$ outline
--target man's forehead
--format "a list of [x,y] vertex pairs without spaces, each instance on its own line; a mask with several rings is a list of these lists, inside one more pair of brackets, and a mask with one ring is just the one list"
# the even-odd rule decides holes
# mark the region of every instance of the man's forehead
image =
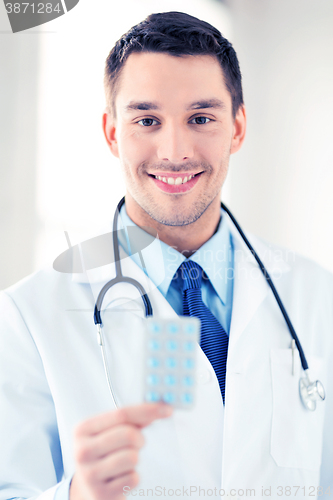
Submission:
[[206,80],[206,75],[212,78],[224,79],[223,71],[219,61],[214,55],[205,54],[187,55],[182,55],[178,56],[162,52],[152,52],[145,51],[141,52],[134,52],[129,55],[122,67],[119,79],[132,87],[137,87],[137,81],[149,83],[153,77],[162,79],[170,78],[174,81],[177,77],[183,79],[189,78],[193,79],[195,77],[196,80],[201,78]]
[[178,57],[167,53],[151,52],[135,52],[130,54],[123,67],[118,81],[115,99],[115,105],[122,114],[131,115],[138,111],[169,111],[174,108],[182,112],[194,110],[212,109],[222,111],[231,107],[231,96],[225,84],[223,71],[217,58],[210,55],[187,55]]

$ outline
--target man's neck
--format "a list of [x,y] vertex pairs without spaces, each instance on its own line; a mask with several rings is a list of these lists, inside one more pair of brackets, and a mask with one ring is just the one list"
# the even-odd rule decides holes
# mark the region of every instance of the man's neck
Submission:
[[126,210],[128,215],[135,224],[146,229],[151,228],[156,231],[161,241],[174,248],[188,258],[213,236],[219,223],[220,217],[220,205],[219,196],[215,199],[202,215],[201,217],[191,224],[180,226],[168,226],[160,223],[151,218],[131,197],[126,197]]

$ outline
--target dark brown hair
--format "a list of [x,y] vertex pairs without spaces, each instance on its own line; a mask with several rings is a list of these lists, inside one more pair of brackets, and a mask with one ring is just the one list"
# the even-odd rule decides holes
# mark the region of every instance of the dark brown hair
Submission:
[[107,104],[110,112],[115,116],[115,99],[121,70],[130,54],[134,52],[160,52],[180,57],[184,55],[210,55],[216,57],[222,68],[226,86],[232,98],[232,110],[234,118],[243,101],[241,74],[236,53],[231,44],[218,30],[208,23],[181,12],[166,12],[149,15],[145,20],[133,27],[118,40],[112,49],[106,61],[104,82]]

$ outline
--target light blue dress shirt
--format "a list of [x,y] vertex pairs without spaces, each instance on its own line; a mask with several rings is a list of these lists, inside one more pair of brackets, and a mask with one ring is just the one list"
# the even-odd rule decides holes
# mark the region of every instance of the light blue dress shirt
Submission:
[[[205,273],[201,288],[203,301],[229,334],[231,318],[233,293],[234,255],[232,240],[226,221],[221,212],[221,218],[217,229],[213,236],[189,258],[201,266]],[[151,256],[145,257],[144,268],[137,252],[132,255],[129,238],[122,240],[119,233],[120,244],[125,252],[129,254],[137,265],[145,272],[160,291],[178,315],[182,315],[183,311],[182,286],[182,278],[180,273],[176,273],[180,265],[186,260],[185,256],[172,247],[160,241],[164,265],[165,275],[163,281],[159,280],[161,263],[152,252]],[[125,228],[129,226],[136,226],[128,216],[124,205],[120,212],[119,230],[121,228],[120,223]],[[147,247],[145,255],[150,251]]]

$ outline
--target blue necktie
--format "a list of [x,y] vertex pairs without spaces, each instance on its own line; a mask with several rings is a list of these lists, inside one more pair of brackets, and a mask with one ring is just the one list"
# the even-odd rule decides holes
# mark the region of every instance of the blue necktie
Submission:
[[214,369],[219,382],[221,393],[225,402],[225,386],[226,368],[228,345],[228,336],[223,327],[206,306],[202,299],[201,287],[202,275],[202,268],[196,263],[190,260],[184,262],[179,268],[183,281],[183,315],[198,317],[201,321],[201,347]]

